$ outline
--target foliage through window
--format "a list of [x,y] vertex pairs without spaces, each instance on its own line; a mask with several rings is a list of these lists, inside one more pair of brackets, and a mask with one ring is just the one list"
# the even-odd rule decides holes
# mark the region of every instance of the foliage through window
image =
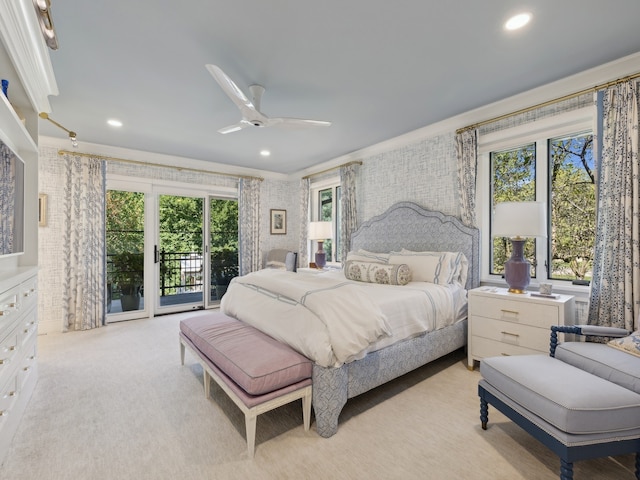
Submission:
[[[327,262],[338,262],[341,257],[340,235],[341,229],[341,189],[339,185],[333,185],[326,188],[321,188],[315,191],[317,195],[314,200],[314,204],[316,211],[316,217],[311,219],[321,221],[329,221],[333,222],[333,231],[335,235],[333,239],[328,239],[324,242],[323,247],[327,254]],[[316,250],[312,249],[312,252]]]
[[[548,231],[546,239],[528,240],[525,247],[525,256],[532,264],[531,277],[539,277],[540,282],[545,275],[542,267],[546,267],[546,278],[557,280],[589,280],[591,276],[594,244],[596,207],[594,161],[593,156],[593,134],[589,132],[579,132],[551,138],[542,138],[511,148],[490,152],[490,198],[493,209],[497,203],[508,201],[545,201],[547,206]],[[491,240],[490,259],[490,273],[500,275],[504,270],[504,264],[511,254],[511,244],[507,238],[496,238]]]

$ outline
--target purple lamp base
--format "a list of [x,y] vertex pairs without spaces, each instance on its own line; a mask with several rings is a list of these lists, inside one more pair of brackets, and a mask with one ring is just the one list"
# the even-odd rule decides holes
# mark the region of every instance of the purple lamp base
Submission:
[[323,241],[318,241],[318,250],[315,254],[315,263],[317,268],[321,269],[325,267],[326,265],[326,253],[323,249]]
[[505,262],[505,280],[509,287],[509,292],[521,294],[525,293],[526,289],[530,282],[530,263],[523,257],[524,245],[527,239],[512,238],[511,241],[512,242],[513,250],[511,258]]

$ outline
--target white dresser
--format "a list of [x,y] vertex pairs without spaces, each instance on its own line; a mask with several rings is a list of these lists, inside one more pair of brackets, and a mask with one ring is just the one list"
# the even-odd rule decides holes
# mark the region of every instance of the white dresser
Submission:
[[521,294],[508,293],[507,288],[480,287],[469,292],[468,300],[468,367],[473,370],[474,362],[490,356],[549,353],[550,329],[551,325],[573,325],[575,318],[574,296],[558,295],[554,298],[545,298],[533,296],[529,293]]
[[22,243],[16,242],[15,251],[6,249],[0,252],[0,465],[4,460],[37,381],[37,283],[38,263],[39,210],[38,165],[39,112],[52,112],[48,97],[58,93],[49,53],[41,32],[33,0],[0,0],[0,78],[8,83],[7,96],[0,92],[0,141],[24,163],[23,175],[16,174],[16,191],[23,191],[23,207],[14,209],[16,231],[21,230]]
[[12,278],[0,278],[0,452],[7,451],[37,382],[37,268],[20,268]]

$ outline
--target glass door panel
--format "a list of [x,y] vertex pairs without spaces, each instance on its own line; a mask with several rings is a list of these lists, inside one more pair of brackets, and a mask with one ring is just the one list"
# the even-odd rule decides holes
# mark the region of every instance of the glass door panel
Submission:
[[155,262],[159,264],[158,277],[158,311],[171,311],[184,310],[184,305],[189,305],[193,308],[204,305],[203,289],[205,274],[203,260],[203,229],[204,199],[195,197],[168,195],[158,195],[159,210],[158,215],[158,242],[155,248]]
[[238,275],[239,271],[238,244],[238,202],[234,199],[224,199],[209,197],[209,255],[211,278],[210,284],[209,305],[218,303],[226,291],[228,285],[232,278]]
[[145,197],[144,193],[116,190],[108,190],[106,196],[106,238],[107,260],[107,303],[108,321],[114,321],[140,317],[139,311],[145,311],[144,296],[144,205]]

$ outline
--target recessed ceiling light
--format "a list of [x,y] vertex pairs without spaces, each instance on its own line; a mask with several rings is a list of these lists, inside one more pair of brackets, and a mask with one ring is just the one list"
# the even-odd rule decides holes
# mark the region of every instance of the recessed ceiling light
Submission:
[[261,156],[266,157],[270,156],[271,152],[270,151],[265,149],[266,150],[261,150],[260,153]]
[[508,30],[516,30],[526,25],[531,19],[531,13],[520,13],[510,18],[505,24],[505,28]]
[[123,125],[121,121],[114,119],[110,119],[106,122],[111,126],[116,127],[120,127]]

